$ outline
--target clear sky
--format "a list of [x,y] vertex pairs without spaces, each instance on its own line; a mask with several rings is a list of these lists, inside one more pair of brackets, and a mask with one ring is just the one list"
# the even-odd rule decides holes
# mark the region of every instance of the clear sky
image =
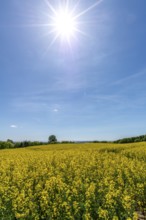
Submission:
[[[66,40],[62,41],[60,37],[55,40],[56,33],[53,34],[51,25],[45,25],[50,23],[52,12],[48,5],[47,0],[6,0],[1,2],[0,11],[0,140],[5,140],[9,139],[18,140],[40,140],[47,141],[49,134],[55,134],[59,140],[113,140],[125,137],[138,135],[146,133],[146,1],[128,0],[103,0],[99,2],[96,0],[81,0],[76,4],[75,13],[79,15],[77,19],[78,25],[78,30],[70,41],[70,45]],[[61,1],[49,0],[55,11],[61,3]],[[69,2],[71,9],[77,1],[73,0]],[[97,3],[96,7],[89,7]]]

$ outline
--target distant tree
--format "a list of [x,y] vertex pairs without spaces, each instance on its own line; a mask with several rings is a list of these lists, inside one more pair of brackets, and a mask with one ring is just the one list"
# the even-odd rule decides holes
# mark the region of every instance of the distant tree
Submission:
[[55,135],[50,135],[48,139],[48,142],[51,143],[57,143],[57,139]]
[[7,143],[8,142],[13,144],[14,143],[13,140],[9,139],[7,139]]

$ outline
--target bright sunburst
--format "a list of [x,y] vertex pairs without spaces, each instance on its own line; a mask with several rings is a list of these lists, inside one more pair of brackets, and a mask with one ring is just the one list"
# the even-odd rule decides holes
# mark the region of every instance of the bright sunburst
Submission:
[[53,24],[54,30],[57,34],[59,36],[63,39],[68,40],[68,41],[73,37],[75,36],[75,32],[77,31],[77,24],[76,20],[72,14],[71,12],[66,9],[63,9],[58,12],[57,12],[53,18]]
[[50,32],[48,33],[54,34],[53,41],[52,39],[51,45],[59,38],[62,40],[60,41],[65,41],[70,44],[71,44],[72,40],[76,38],[77,38],[77,33],[84,34],[86,34],[80,29],[82,29],[80,19],[81,16],[85,14],[92,9],[98,5],[102,0],[96,0],[95,3],[84,10],[79,12],[80,13],[76,13],[76,9],[78,4],[73,4],[75,5],[70,6],[70,1],[68,0],[64,1],[60,1],[60,3],[59,7],[55,7],[48,1],[50,0],[45,0],[50,10],[49,15],[49,21],[50,21],[47,25],[49,26]]

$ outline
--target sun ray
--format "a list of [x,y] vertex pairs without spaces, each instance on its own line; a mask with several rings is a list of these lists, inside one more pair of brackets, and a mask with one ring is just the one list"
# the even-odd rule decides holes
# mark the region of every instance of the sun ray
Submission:
[[75,31],[87,37],[88,37],[90,36],[86,33],[77,28],[76,27]]
[[67,11],[69,7],[69,0],[66,0],[66,2],[65,7]]
[[50,0],[44,0],[44,1],[54,14],[57,15],[57,11],[55,9],[49,1]]
[[43,23],[39,23],[41,24],[28,24],[24,25],[26,24],[19,26],[15,26],[18,27],[23,27],[21,28],[26,27],[35,27],[33,28],[38,27],[46,27],[53,26],[53,23],[45,23],[47,24]]
[[59,34],[56,34],[56,35],[53,39],[50,44],[50,46],[52,46],[59,36]]
[[74,19],[76,19],[85,14],[94,8],[101,2],[104,0],[98,0],[97,2],[90,6],[86,9],[85,10],[80,12],[80,13],[75,16],[74,15]]
[[49,45],[43,55],[44,58],[48,52],[50,48],[55,42],[59,36],[59,34],[56,34],[55,37],[54,37]]

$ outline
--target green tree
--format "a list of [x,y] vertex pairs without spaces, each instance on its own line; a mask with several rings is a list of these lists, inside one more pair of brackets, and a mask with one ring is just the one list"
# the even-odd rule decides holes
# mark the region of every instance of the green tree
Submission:
[[50,135],[48,139],[48,142],[51,143],[57,143],[57,139],[55,135]]
[[10,142],[8,142],[0,141],[0,149],[5,149],[14,148],[14,144]]
[[14,144],[13,140],[9,139],[7,139],[7,142]]

